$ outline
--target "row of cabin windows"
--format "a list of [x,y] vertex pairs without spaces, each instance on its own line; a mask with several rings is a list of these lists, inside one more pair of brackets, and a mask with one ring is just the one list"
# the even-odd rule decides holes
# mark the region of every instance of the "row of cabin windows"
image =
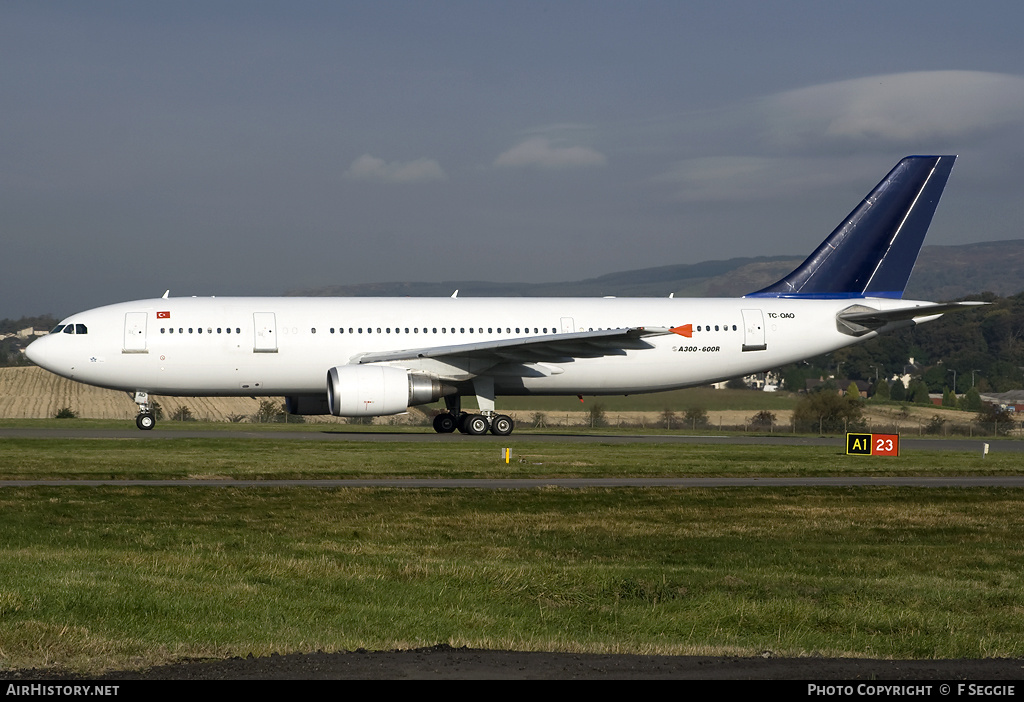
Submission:
[[[233,333],[240,334],[242,329],[236,327],[233,332],[231,327],[223,328],[217,328],[207,327],[205,332],[209,334],[217,333],[218,334],[225,333],[229,334]],[[204,333],[204,328],[191,328],[187,328],[187,333],[191,334],[195,332],[200,334]],[[167,333],[172,334],[176,333],[174,328],[161,328],[159,333],[163,334]],[[182,334],[186,333],[186,328],[180,328],[177,329],[177,333]]]
[[[346,334],[379,333],[411,333],[415,334],[422,333],[438,333],[438,328],[407,328],[391,327],[382,328],[360,327],[356,328],[350,327],[346,328],[329,328],[330,333]],[[463,327],[458,329],[458,333],[477,333],[484,334],[484,328],[467,328]],[[441,327],[439,333],[457,333],[455,328]],[[550,328],[536,328],[532,330],[534,334],[542,333],[547,334]],[[514,333],[530,333],[530,327],[522,328],[516,327]],[[489,327],[486,333],[502,333],[502,328]],[[505,328],[505,333],[513,333],[513,328]],[[316,328],[312,328],[311,333],[316,334]],[[554,333],[555,329],[551,328],[550,333]]]
[[[404,328],[376,328],[348,327],[347,334],[378,333],[402,333]],[[83,334],[88,333],[84,324],[72,325],[57,326],[51,333],[72,333]],[[219,328],[206,327],[206,333],[211,334],[232,333],[232,328]],[[533,334],[542,333],[549,334],[549,327],[541,328],[533,327]],[[175,334],[175,328],[160,328],[160,334]],[[346,333],[346,328],[329,328],[331,334],[337,333],[342,334]],[[714,331],[726,330],[730,331],[730,325],[714,325]],[[530,327],[523,328],[515,327],[514,333],[530,333]],[[187,333],[204,333],[204,328],[187,328]],[[483,328],[468,328],[468,333],[485,333]],[[423,333],[438,333],[438,328],[422,328]],[[413,327],[411,333],[416,334],[421,333],[419,327]],[[712,331],[711,325],[703,325],[703,331]],[[448,327],[441,327],[439,333],[449,333]],[[179,326],[177,333],[182,334],[186,333],[185,328]],[[486,329],[488,334],[495,333],[495,328],[491,327]],[[467,327],[458,329],[459,333],[467,334]],[[513,333],[513,328],[505,328],[505,333]],[[236,327],[233,332],[240,335],[241,329]],[[696,325],[696,331],[702,331],[702,325]],[[731,325],[731,331],[737,331],[737,325]],[[410,333],[410,328],[406,327],[403,333]],[[317,330],[311,327],[311,333],[315,334]],[[498,327],[496,332],[501,334],[502,328]],[[451,328],[450,333],[456,333],[455,328]],[[550,334],[555,332],[555,328],[550,328]],[[595,331],[591,327],[588,331]]]

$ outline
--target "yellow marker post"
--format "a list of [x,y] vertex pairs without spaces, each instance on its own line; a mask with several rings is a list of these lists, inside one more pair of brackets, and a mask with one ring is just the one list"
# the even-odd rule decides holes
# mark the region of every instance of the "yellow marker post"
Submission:
[[510,463],[510,448],[502,448],[502,457],[507,465]]

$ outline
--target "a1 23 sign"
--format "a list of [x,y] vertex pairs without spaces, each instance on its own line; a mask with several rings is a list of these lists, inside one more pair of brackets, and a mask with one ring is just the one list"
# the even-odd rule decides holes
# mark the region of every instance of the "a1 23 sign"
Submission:
[[899,434],[873,434],[847,433],[847,455],[856,455],[899,456]]

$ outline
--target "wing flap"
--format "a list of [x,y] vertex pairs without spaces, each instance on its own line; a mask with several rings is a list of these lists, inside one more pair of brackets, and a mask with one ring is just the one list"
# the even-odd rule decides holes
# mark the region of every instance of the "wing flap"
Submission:
[[523,363],[565,360],[576,358],[591,358],[612,355],[624,355],[627,349],[638,349],[651,348],[650,344],[643,341],[645,337],[666,335],[672,332],[667,327],[633,327],[625,328],[502,339],[480,342],[381,352],[369,352],[352,358],[351,362],[360,364],[401,361],[419,359],[442,359],[446,357],[472,358],[500,362],[511,361]]

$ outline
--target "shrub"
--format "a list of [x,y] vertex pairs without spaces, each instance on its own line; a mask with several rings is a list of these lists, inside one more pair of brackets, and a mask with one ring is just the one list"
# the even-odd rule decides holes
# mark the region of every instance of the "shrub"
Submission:
[[862,405],[859,396],[855,398],[841,397],[834,391],[822,390],[807,395],[800,399],[794,408],[793,418],[798,431],[808,432],[839,433],[860,428],[862,424]]
[[171,416],[172,420],[184,422],[191,421],[196,421],[190,409],[185,405],[181,405],[178,409],[173,412]]
[[705,428],[709,425],[707,412],[703,408],[697,407],[692,407],[687,410],[684,416],[684,426],[693,429]]
[[74,418],[78,418],[78,413],[69,407],[65,406],[57,411],[54,417],[58,419]]

